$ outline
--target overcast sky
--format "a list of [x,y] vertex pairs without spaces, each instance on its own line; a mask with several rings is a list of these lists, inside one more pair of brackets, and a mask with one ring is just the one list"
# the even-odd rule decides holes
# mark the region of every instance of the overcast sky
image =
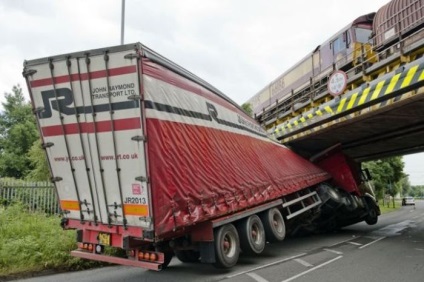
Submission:
[[[376,11],[389,0],[298,0],[294,1],[272,0],[126,0],[125,43],[140,42],[151,48],[212,84],[240,104],[246,101],[272,80],[305,56],[332,35],[361,15]],[[112,46],[120,44],[121,16],[121,0],[0,0],[0,101],[4,101],[4,92],[10,92],[14,84],[20,84],[27,94],[26,86],[21,74],[23,61],[26,60],[72,52]],[[424,154],[407,158],[407,171],[413,184],[424,184],[424,168],[421,164],[424,159]]]

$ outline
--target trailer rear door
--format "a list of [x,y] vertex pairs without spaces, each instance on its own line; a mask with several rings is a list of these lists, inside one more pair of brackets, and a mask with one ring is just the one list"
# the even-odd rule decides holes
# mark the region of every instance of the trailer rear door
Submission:
[[118,47],[60,56],[26,62],[24,73],[26,77],[43,142],[62,209],[67,218],[89,221],[111,225],[125,225],[151,228],[151,214],[144,142],[143,117],[140,101],[140,72],[137,56],[127,56],[135,53],[133,44]]

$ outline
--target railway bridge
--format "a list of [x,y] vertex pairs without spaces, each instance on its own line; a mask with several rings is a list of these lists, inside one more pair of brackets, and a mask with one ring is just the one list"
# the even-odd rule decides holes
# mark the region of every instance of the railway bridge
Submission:
[[[343,74],[345,81],[345,90],[343,94],[335,96],[330,94],[332,88],[327,84],[332,83],[330,76],[324,85],[315,88],[312,84],[300,95],[293,92],[291,97],[282,102],[277,102],[266,109],[256,118],[267,131],[269,136],[290,147],[300,154],[307,158],[335,144],[341,144],[343,151],[358,162],[399,155],[424,152],[424,29],[414,35],[418,40],[407,47],[403,47],[401,40],[396,51],[375,63],[369,64],[365,61]],[[382,57],[381,53],[373,55]]]

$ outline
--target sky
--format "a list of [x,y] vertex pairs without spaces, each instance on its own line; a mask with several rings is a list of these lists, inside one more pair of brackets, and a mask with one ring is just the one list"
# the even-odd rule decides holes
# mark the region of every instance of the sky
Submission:
[[[125,43],[140,42],[195,74],[210,83],[241,105],[270,82],[305,56],[335,33],[361,15],[376,11],[389,0],[322,0],[318,1],[304,0],[290,1],[272,0],[125,0]],[[20,84],[28,98],[25,82],[22,76],[23,62],[27,60],[73,52],[119,45],[121,37],[121,0],[0,0],[0,102],[4,101],[4,92],[10,92],[14,85]],[[424,167],[419,165],[424,159],[424,153],[405,157],[407,172],[413,185],[424,184]]]

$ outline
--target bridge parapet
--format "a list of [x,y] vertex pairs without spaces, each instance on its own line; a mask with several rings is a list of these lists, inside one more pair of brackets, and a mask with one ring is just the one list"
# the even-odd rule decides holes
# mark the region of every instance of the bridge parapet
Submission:
[[424,95],[424,93],[417,90],[424,85],[424,58],[420,58],[370,82],[366,83],[359,87],[307,111],[267,130],[270,137],[284,143],[303,137],[320,130],[343,122],[347,120],[356,118],[372,111],[378,111],[384,108],[389,108],[395,104],[418,95]]

